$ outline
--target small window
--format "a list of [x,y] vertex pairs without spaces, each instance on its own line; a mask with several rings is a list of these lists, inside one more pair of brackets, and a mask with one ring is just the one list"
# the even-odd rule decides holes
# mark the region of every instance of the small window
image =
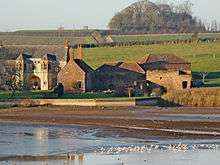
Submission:
[[187,81],[183,81],[182,84],[183,89],[187,89],[188,83]]
[[32,70],[35,70],[36,69],[36,65],[34,63],[32,66]]
[[82,83],[83,82],[79,81],[78,82],[79,89],[83,88],[82,87]]
[[24,63],[24,69],[26,72],[27,67],[26,63]]
[[52,68],[51,64],[49,62],[48,67],[48,69],[51,70]]
[[161,80],[164,78],[160,77],[160,81]]
[[34,86],[38,86],[38,82],[34,82]]

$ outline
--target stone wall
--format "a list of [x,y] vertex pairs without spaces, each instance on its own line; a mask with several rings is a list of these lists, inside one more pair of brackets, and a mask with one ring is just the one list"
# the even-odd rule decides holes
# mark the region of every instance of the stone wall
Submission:
[[190,74],[186,74],[182,75],[178,72],[180,71],[172,70],[148,70],[146,75],[146,79],[165,88],[169,91],[170,90],[180,90],[184,89],[183,86],[183,82],[187,82],[187,86],[184,88],[189,89],[191,88],[192,75]]
[[140,99],[136,99],[132,100],[128,98],[127,100],[106,100],[86,99],[40,99],[24,100],[20,100],[0,101],[0,106],[22,106],[26,107],[39,106],[49,106],[47,105],[56,106],[80,106],[89,107],[87,106],[94,107],[126,107],[145,106],[154,106],[159,105],[159,98],[152,98]]
[[85,78],[85,74],[76,63],[68,63],[58,74],[58,82],[63,84],[64,86],[64,91],[67,92],[73,92],[77,91],[75,89],[74,91],[73,84],[77,82],[81,82],[81,90],[84,91],[86,90]]

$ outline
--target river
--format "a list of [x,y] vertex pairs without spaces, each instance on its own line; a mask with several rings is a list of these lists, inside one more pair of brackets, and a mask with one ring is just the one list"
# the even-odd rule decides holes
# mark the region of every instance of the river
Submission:
[[220,139],[171,139],[156,137],[150,137],[147,139],[132,138],[123,136],[120,136],[120,132],[113,135],[102,133],[108,131],[106,128],[97,128],[85,126],[48,125],[15,124],[1,123],[0,126],[0,165],[7,165],[60,165],[64,164],[73,165],[117,165],[121,164],[128,165],[189,165],[220,165]]

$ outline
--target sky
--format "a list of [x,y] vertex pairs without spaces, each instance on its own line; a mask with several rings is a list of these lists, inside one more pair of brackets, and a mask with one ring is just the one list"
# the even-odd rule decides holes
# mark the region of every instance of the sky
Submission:
[[[103,29],[107,28],[107,24],[114,15],[114,14],[118,12],[124,8],[139,0],[0,0],[0,31],[11,31],[27,29],[56,29],[61,26],[67,29],[78,29],[84,26],[89,26],[89,28],[96,28]],[[191,0],[194,4],[193,11],[193,15],[198,17],[202,19],[203,21],[208,22],[215,19],[220,23],[220,0]],[[152,0],[152,2],[159,1],[157,0]],[[177,1],[184,1],[182,0],[174,0]],[[171,1],[173,0],[166,0]]]

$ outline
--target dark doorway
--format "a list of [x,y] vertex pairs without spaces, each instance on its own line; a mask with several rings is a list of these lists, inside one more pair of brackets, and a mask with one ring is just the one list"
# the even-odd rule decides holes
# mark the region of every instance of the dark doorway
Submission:
[[187,81],[183,81],[182,84],[183,89],[187,89],[188,83]]

